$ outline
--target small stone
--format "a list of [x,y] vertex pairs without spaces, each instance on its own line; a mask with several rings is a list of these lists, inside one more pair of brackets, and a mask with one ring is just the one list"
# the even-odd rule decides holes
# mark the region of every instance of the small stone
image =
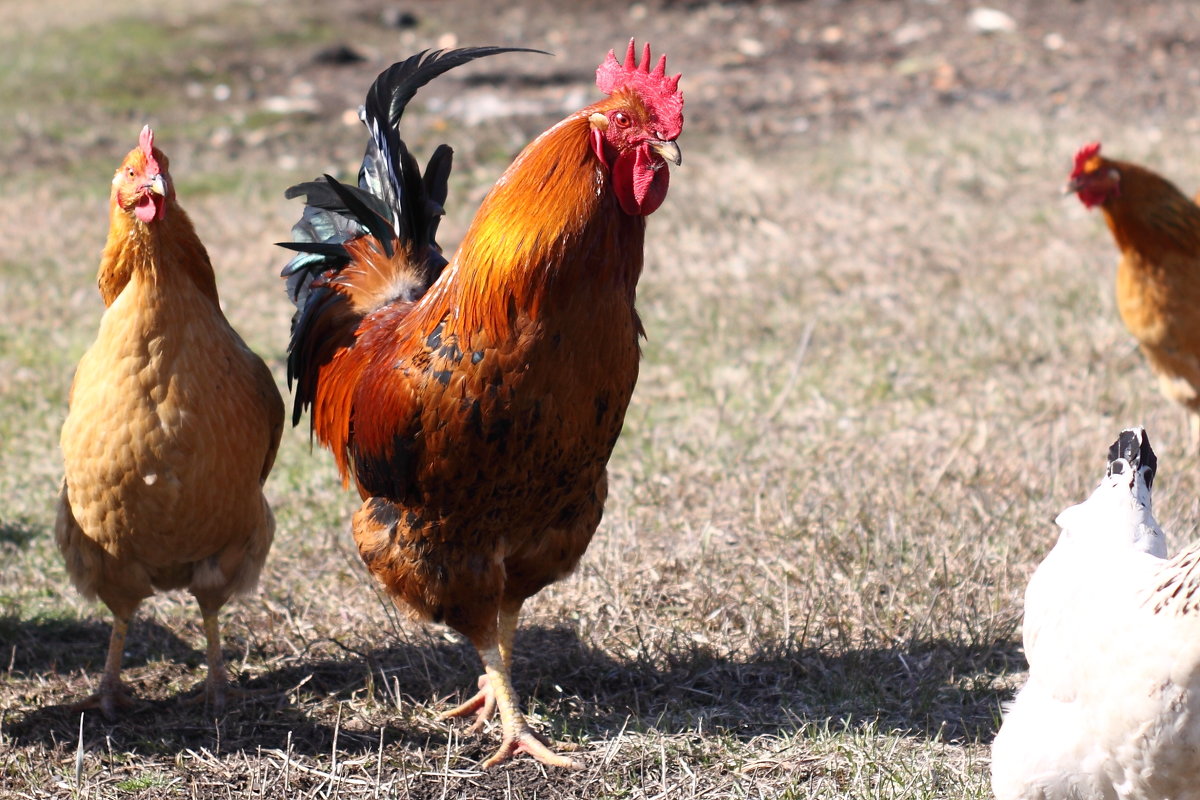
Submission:
[[753,58],[759,58],[766,54],[767,49],[764,43],[757,39],[747,37],[740,39],[737,43],[737,49],[742,55]]
[[892,33],[893,42],[897,45],[903,47],[913,44],[926,38],[940,27],[936,21],[920,21],[912,20],[903,24]]
[[982,34],[1008,33],[1013,32],[1017,29],[1017,24],[1011,16],[1001,10],[985,7],[973,9],[967,16],[967,25],[971,31]]

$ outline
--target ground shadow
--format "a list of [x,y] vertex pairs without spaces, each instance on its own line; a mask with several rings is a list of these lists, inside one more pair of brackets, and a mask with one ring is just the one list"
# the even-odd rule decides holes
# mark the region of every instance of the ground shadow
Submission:
[[[10,675],[23,676],[37,676],[85,669],[98,671],[102,668],[111,631],[111,622],[104,619],[82,619],[63,617],[43,617],[25,619],[12,615],[0,616],[0,648]],[[168,628],[149,616],[136,616],[131,624],[125,651],[124,666],[140,666],[156,656],[192,664],[203,663],[203,652]]]
[[[559,734],[606,741],[621,732],[653,729],[670,734],[717,730],[741,739],[793,731],[807,723],[870,724],[922,738],[990,743],[1005,690],[998,679],[1025,667],[1015,641],[968,645],[942,641],[917,642],[909,649],[883,648],[830,653],[813,647],[728,658],[698,647],[672,654],[666,664],[623,659],[583,643],[571,628],[531,626],[519,631],[514,664],[515,686],[528,706],[536,706]],[[336,734],[340,753],[373,753],[381,742],[443,749],[454,724],[388,724],[386,707],[378,712],[382,725],[348,726],[331,717],[334,704],[361,696],[367,684],[383,703],[429,703],[432,698],[448,698],[445,707],[472,689],[480,667],[472,649],[423,632],[363,653],[323,640],[311,652],[270,659],[281,665],[237,683],[251,695],[234,703],[219,722],[213,720],[202,703],[188,704],[182,693],[137,687],[149,696],[114,724],[93,714],[85,718],[84,738],[111,742],[112,748],[148,755],[192,749],[287,749],[298,754],[327,754]],[[79,714],[62,705],[7,715],[5,731],[16,743],[53,746],[75,741],[79,730]],[[68,635],[79,653],[75,665],[99,671],[109,628],[104,624],[43,622],[19,628],[24,641]],[[203,653],[150,620],[139,623],[144,643],[130,652],[130,664],[150,653],[197,665],[194,681],[203,679]],[[26,646],[13,664],[16,674],[64,664],[61,644],[51,659]],[[486,734],[455,743],[460,756],[484,758],[496,743]],[[0,634],[8,631],[11,621],[0,619]]]
[[45,534],[44,529],[20,520],[0,520],[0,544],[11,544],[18,548],[23,548],[36,538]]

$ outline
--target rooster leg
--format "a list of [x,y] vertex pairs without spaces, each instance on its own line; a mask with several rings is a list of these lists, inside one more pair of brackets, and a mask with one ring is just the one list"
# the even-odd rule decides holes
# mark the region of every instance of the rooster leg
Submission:
[[[492,719],[496,711],[496,696],[486,672],[478,678],[479,691],[472,697],[463,703],[439,715],[439,721],[457,717],[467,716],[474,713],[476,720],[466,731],[472,734],[482,732],[486,723]],[[520,611],[520,605],[513,609],[502,609],[498,615],[498,648],[503,666],[506,671],[511,672],[512,656],[512,647]]]
[[583,766],[572,759],[555,753],[549,748],[547,740],[532,729],[518,707],[508,668],[499,646],[478,648],[484,664],[486,676],[502,721],[503,737],[500,748],[481,765],[486,770],[522,752],[526,753],[547,766],[577,769]]
[[71,711],[84,711],[98,708],[107,720],[114,721],[118,716],[118,708],[129,708],[133,703],[129,689],[122,681],[120,677],[124,646],[128,630],[129,619],[114,615],[113,623],[104,671],[98,692],[70,706]]

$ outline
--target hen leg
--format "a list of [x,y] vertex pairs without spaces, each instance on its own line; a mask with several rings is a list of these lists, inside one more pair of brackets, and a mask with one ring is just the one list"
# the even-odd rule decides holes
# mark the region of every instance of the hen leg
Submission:
[[229,683],[221,646],[218,612],[202,609],[203,624],[207,641],[206,656],[208,670],[205,694],[211,705],[214,714],[219,715],[223,713],[225,708]]
[[185,704],[193,705],[205,702],[214,716],[222,715],[226,709],[228,699],[233,698],[239,700],[250,700],[272,694],[269,690],[258,690],[242,689],[230,683],[222,652],[218,610],[209,610],[202,605],[201,610],[206,639],[206,649],[207,675],[202,690],[196,690],[197,694],[184,700]]
[[[496,695],[486,672],[478,677],[479,692],[463,703],[439,715],[438,721],[475,714],[476,721],[466,730],[472,734],[481,732],[486,724],[495,714],[497,706]],[[512,656],[512,646],[519,617],[520,605],[512,609],[501,609],[498,615],[498,649],[502,666],[506,672],[511,672]]]
[[99,708],[103,716],[110,721],[116,721],[118,714],[116,710],[128,708],[133,704],[130,691],[120,678],[121,667],[125,642],[128,630],[129,619],[114,614],[111,635],[103,674],[98,692],[70,706],[72,711],[81,711]]

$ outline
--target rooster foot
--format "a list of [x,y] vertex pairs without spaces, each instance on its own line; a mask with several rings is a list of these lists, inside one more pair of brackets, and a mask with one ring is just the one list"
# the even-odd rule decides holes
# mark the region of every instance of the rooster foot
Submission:
[[487,675],[481,674],[477,683],[479,690],[476,694],[463,703],[438,715],[438,721],[444,721],[452,718],[463,717],[475,714],[475,722],[467,729],[468,733],[473,734],[482,732],[487,722],[491,720],[495,714],[497,707],[496,698]]
[[[575,760],[557,753],[550,749],[551,742],[545,737],[537,733],[523,720],[513,731],[506,730],[500,748],[482,764],[482,769],[488,769],[505,761],[519,753],[526,753],[539,762],[548,766],[570,769],[582,769],[582,764]],[[572,751],[580,749],[573,745],[555,745],[563,750]]]

